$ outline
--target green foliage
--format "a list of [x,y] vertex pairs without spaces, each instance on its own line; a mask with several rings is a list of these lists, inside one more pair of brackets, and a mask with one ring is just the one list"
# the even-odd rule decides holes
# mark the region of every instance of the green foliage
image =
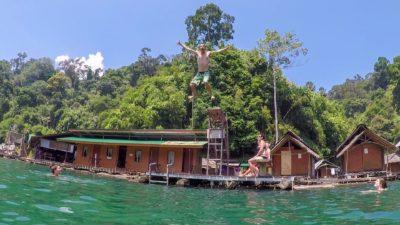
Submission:
[[258,50],[260,54],[267,58],[269,63],[271,67],[273,66],[282,67],[284,68],[291,65],[293,63],[293,59],[301,55],[306,55],[308,51],[306,48],[302,47],[303,43],[297,38],[295,34],[291,33],[286,33],[281,35],[276,31],[266,29],[264,38],[263,38],[258,41]]
[[388,140],[392,142],[398,141],[400,133],[399,117],[400,89],[399,81],[400,77],[400,57],[395,57],[392,63],[384,57],[379,57],[374,67],[374,71],[364,78],[358,75],[352,79],[348,79],[344,84],[334,86],[329,93],[329,97],[336,100],[345,108],[345,112],[351,127],[355,127],[358,123],[364,123],[373,130],[377,132]]
[[21,70],[21,73],[16,76],[16,83],[19,85],[24,86],[28,86],[38,80],[42,80],[45,81],[51,77],[55,71],[52,61],[48,58],[42,58],[38,59],[32,59],[26,63],[24,65]]
[[[391,141],[395,141],[400,134],[400,57],[395,57],[392,62],[380,57],[372,72],[365,77],[358,75],[342,84],[334,86],[327,94],[323,88],[316,92],[315,85],[310,82],[304,87],[297,86],[285,79],[281,69],[292,65],[294,57],[308,53],[295,35],[290,33],[281,35],[275,31],[266,30],[265,35],[259,42],[256,50],[246,51],[233,47],[222,53],[211,55],[211,85],[217,101],[211,102],[203,86],[199,86],[199,95],[192,110],[192,104],[186,100],[189,93],[189,83],[195,72],[196,61],[185,54],[179,54],[168,59],[162,55],[155,57],[150,55],[150,49],[144,47],[139,58],[130,65],[115,69],[108,69],[101,78],[99,71],[82,70],[81,61],[72,59],[62,62],[58,70],[54,69],[51,61],[46,58],[26,60],[26,53],[21,53],[14,59],[0,61],[0,139],[4,138],[5,133],[12,125],[21,131],[26,130],[33,134],[46,134],[73,129],[91,128],[114,129],[187,129],[192,128],[192,118],[197,129],[206,128],[208,123],[206,111],[209,107],[220,106],[227,114],[229,122],[230,147],[234,154],[248,153],[254,150],[256,137],[259,132],[265,133],[269,141],[273,141],[274,133],[274,87],[277,92],[277,115],[279,133],[282,134],[290,130],[298,134],[322,155],[328,156],[358,123],[364,123]],[[190,44],[209,41],[213,48],[233,38],[233,17],[224,13],[215,4],[207,4],[186,20]]]
[[233,30],[233,25],[235,18],[232,16],[223,12],[218,6],[212,3],[209,3],[197,9],[195,15],[187,17],[185,21],[187,33],[189,38],[189,42],[195,45],[202,43],[210,43],[214,47],[218,46],[225,43],[233,38],[234,28]]

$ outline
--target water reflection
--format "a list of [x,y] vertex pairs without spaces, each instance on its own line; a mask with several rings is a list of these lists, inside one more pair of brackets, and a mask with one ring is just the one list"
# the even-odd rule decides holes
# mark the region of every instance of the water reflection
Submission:
[[0,186],[1,190],[0,201],[0,223],[49,224],[99,224],[99,220],[103,224],[260,224],[350,224],[354,223],[361,224],[397,224],[400,219],[400,202],[398,198],[400,194],[400,182],[390,183],[390,189],[380,194],[374,193],[361,194],[371,189],[372,185],[351,186],[332,189],[305,191],[256,191],[185,188],[133,184],[125,181],[102,178],[65,171],[61,177],[55,178],[49,175],[48,168],[0,159]]

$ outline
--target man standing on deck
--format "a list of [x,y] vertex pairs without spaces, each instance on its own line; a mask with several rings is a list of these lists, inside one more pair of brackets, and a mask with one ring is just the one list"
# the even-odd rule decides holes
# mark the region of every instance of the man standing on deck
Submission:
[[196,90],[197,86],[198,86],[202,83],[204,83],[204,85],[207,91],[211,97],[211,100],[214,100],[216,98],[212,95],[212,91],[211,86],[209,83],[209,79],[210,73],[209,74],[210,55],[216,53],[221,52],[226,50],[230,47],[228,45],[227,47],[214,51],[207,51],[205,44],[203,44],[199,45],[198,50],[194,50],[190,48],[184,44],[179,41],[178,40],[177,44],[183,47],[183,48],[191,53],[196,55],[198,67],[198,71],[194,78],[191,80],[190,85],[192,95],[187,98],[191,101],[195,98],[197,93]]

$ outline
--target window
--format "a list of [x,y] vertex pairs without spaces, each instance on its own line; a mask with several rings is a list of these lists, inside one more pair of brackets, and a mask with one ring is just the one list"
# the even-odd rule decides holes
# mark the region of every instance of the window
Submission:
[[298,159],[301,159],[302,158],[302,154],[299,153],[298,155]]
[[167,164],[174,164],[174,158],[175,152],[173,151],[169,151],[167,157]]
[[85,146],[84,145],[82,153],[82,157],[87,157],[88,153],[88,148],[89,147]]
[[107,159],[112,159],[112,148],[107,148],[106,155]]
[[140,150],[136,150],[135,155],[135,162],[138,163],[142,160],[141,159],[142,151]]
[[368,154],[368,148],[364,148],[364,154]]

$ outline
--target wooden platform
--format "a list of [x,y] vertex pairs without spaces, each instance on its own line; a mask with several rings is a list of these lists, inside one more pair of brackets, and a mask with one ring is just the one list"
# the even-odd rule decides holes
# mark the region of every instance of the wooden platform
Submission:
[[[242,177],[234,176],[214,175],[210,175],[194,174],[174,173],[170,173],[168,178],[183,179],[194,180],[215,181],[219,182],[220,181],[227,181],[248,182],[260,182],[264,183],[273,184],[279,183],[285,178],[269,177]],[[151,172],[151,177],[165,178],[167,177],[167,173],[155,173]],[[150,173],[146,173],[147,176]]]

